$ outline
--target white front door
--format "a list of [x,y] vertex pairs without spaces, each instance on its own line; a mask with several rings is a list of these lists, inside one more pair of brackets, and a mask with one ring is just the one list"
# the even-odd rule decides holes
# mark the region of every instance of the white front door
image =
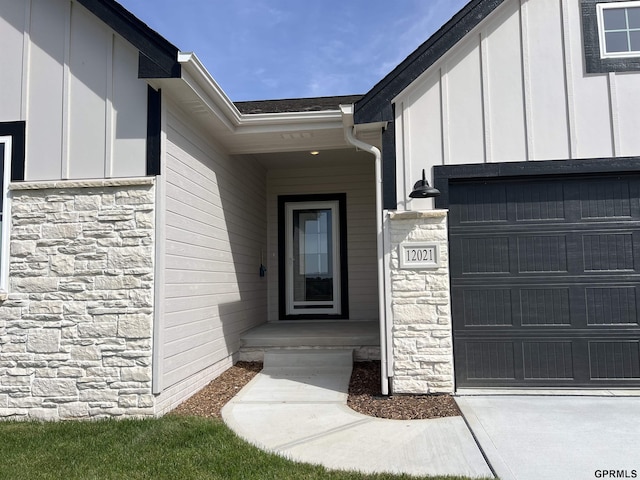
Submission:
[[285,242],[286,260],[285,282],[286,286],[286,315],[341,315],[341,289],[340,240],[339,201],[300,202],[291,202],[285,204],[286,238]]

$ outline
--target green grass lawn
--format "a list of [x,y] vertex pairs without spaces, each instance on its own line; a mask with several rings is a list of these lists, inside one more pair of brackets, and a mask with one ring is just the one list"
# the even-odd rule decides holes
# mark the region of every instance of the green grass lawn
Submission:
[[[387,475],[363,475],[355,473],[329,471],[321,467],[295,463],[257,449],[242,441],[219,420],[168,416],[160,419],[86,422],[35,423],[31,422],[0,422],[0,479],[24,480],[53,479],[57,480],[124,479],[241,479],[246,480],[329,479],[340,480],[373,479],[378,480],[407,479],[416,477]],[[464,477],[436,477],[460,480]]]

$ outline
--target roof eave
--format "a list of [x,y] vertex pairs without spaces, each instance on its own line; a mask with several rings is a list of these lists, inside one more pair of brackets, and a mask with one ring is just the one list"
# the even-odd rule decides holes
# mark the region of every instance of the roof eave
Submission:
[[339,109],[308,112],[292,112],[249,114],[242,114],[207,70],[197,56],[191,52],[179,52],[178,58],[183,70],[182,79],[198,94],[204,105],[208,108],[228,126],[230,130],[236,131],[248,127],[263,127],[300,124],[306,125],[341,122],[341,113]]

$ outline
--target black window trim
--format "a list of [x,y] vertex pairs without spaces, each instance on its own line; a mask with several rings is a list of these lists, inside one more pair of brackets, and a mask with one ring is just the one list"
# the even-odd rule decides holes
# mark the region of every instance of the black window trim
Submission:
[[640,70],[640,56],[626,56],[601,58],[600,37],[597,7],[598,4],[612,3],[619,2],[619,0],[581,0],[582,31],[585,62],[585,69],[587,74],[592,74],[614,72],[623,72],[636,71]]
[[[16,121],[14,122],[0,122],[0,137],[11,137],[11,142],[10,173],[9,178],[11,182],[19,181],[23,181],[25,176],[25,152],[26,130],[26,122],[22,121]],[[9,239],[0,233],[0,290],[5,294],[8,287]],[[3,205],[3,212],[2,210],[3,221],[0,225],[0,230],[7,232],[10,224],[10,209],[7,205]],[[0,178],[0,194],[4,200],[10,186],[4,184],[4,178]],[[4,217],[9,210],[9,219]],[[4,177],[4,169],[0,169],[3,172],[2,177]],[[0,161],[4,161],[3,157]]]
[[12,122],[0,122],[0,136],[12,136],[11,166],[11,181],[24,181],[25,177],[25,160],[26,122],[22,121],[16,121]]

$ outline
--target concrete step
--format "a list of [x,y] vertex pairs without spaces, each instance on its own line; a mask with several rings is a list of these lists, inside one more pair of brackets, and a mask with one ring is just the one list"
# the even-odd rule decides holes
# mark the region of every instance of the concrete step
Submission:
[[325,368],[329,369],[352,368],[354,352],[350,349],[302,349],[298,350],[269,350],[264,353],[264,370],[286,368]]
[[306,322],[302,321],[290,322],[283,321],[281,322],[265,323],[244,333],[241,337],[241,346],[249,348],[289,347],[328,347],[332,348],[340,346],[347,348],[354,346],[372,346],[379,347],[380,343],[379,336],[379,327],[377,322],[369,321],[348,321]]
[[299,353],[311,350],[354,350],[356,361],[380,360],[379,326],[377,321],[346,321],[286,321],[265,323],[246,332],[241,337],[241,342],[239,359],[243,361],[264,361],[265,352],[288,350]]

